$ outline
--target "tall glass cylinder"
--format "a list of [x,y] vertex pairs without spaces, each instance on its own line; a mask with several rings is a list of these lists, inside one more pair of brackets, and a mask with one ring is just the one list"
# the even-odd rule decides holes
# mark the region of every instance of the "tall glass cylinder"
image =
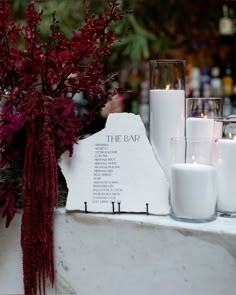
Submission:
[[164,172],[169,181],[170,175],[170,140],[172,137],[185,136],[185,60],[151,60],[150,63],[150,140],[154,153]]

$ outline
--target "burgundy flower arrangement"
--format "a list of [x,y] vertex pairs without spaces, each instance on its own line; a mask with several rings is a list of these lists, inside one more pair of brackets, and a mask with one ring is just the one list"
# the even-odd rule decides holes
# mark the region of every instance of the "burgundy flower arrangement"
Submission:
[[[103,77],[103,67],[102,58],[110,54],[113,45],[117,38],[114,34],[111,25],[121,19],[127,11],[123,12],[115,0],[110,1],[102,14],[98,15],[87,15],[78,30],[73,32],[70,40],[62,33],[54,13],[47,40],[42,40],[40,29],[40,25],[44,12],[37,10],[33,0],[29,3],[26,9],[26,24],[18,27],[12,20],[10,13],[9,0],[0,0],[0,7],[0,174],[0,215],[6,219],[6,227],[10,224],[19,205],[19,197],[22,197],[23,212],[21,230],[21,243],[23,254],[23,266],[25,295],[45,294],[45,285],[48,278],[53,285],[54,280],[53,237],[53,212],[58,200],[58,160],[61,154],[68,149],[71,155],[73,151],[73,145],[83,133],[86,126],[100,110],[107,100],[109,96],[104,86],[113,76]],[[80,92],[87,98],[87,112],[82,116],[78,117],[72,96]],[[17,163],[20,168],[21,175],[9,179],[6,171]],[[24,44],[24,48],[18,45],[19,41]]]

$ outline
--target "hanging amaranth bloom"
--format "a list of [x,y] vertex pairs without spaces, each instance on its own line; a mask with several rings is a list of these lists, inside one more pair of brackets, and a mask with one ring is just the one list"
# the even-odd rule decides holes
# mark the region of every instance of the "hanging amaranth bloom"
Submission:
[[3,183],[4,184],[0,184],[0,216],[4,218],[5,216],[6,220],[6,227],[8,227],[15,214],[17,211],[17,205],[15,201],[17,193],[17,189],[14,185],[14,184],[11,185]]
[[[107,101],[109,94],[104,91],[104,85],[111,79],[103,76],[103,64],[101,59],[110,54],[113,45],[116,38],[110,25],[123,17],[126,12],[121,11],[116,0],[108,1],[108,8],[100,15],[85,16],[84,22],[77,30],[72,32],[71,39],[67,39],[61,30],[53,12],[49,34],[46,40],[41,39],[40,24],[43,20],[43,12],[36,10],[34,1],[30,1],[26,9],[26,23],[23,27],[18,26],[11,20],[9,5],[10,0],[0,0],[0,95],[5,94],[0,101],[0,215],[5,218],[7,227],[15,214],[19,203],[19,194],[23,198],[23,212],[21,232],[21,242],[23,254],[23,270],[25,295],[45,294],[46,278],[54,284],[53,231],[53,211],[58,199],[58,159],[67,149],[72,156],[73,146],[84,131],[84,125],[88,124],[100,110]],[[83,117],[78,117],[75,103],[72,99],[76,93],[83,93],[87,100],[87,111]],[[17,183],[8,182],[9,174],[4,172],[16,164],[20,165]],[[24,40],[23,48],[17,44],[17,40]]]

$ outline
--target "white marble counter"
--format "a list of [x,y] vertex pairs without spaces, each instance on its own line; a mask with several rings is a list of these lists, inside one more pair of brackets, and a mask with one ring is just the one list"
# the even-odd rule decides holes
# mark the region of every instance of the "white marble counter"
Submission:
[[[193,224],[173,221],[167,216],[158,217],[141,215],[95,215],[76,213],[66,213],[62,210],[55,210],[55,255],[56,283],[54,289],[48,288],[47,295],[67,295],[71,294],[82,295],[173,295],[234,295],[236,288],[236,219],[220,218],[212,222],[201,224]],[[21,261],[20,232],[21,215],[18,214],[8,230],[4,228],[4,223],[0,222],[0,295],[18,295],[23,294]]]

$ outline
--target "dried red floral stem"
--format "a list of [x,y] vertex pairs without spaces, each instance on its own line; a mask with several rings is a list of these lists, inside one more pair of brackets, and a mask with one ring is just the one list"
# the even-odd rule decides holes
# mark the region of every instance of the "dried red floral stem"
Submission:
[[[49,37],[46,47],[45,56],[45,64],[48,65],[49,61],[49,50],[50,50],[53,43],[54,41],[55,43],[55,39],[51,37],[53,34],[55,30],[56,22],[55,12],[53,12],[52,15],[52,23],[50,27],[50,29],[52,32],[52,33]],[[49,95],[50,93],[50,85],[47,81],[46,77],[48,76],[48,71],[49,67],[47,65],[45,71],[43,70],[43,66],[42,64],[42,69],[40,75],[42,83],[41,84],[43,88],[44,93]]]
[[10,185],[6,183],[1,183],[0,186],[0,216],[4,218],[5,216],[6,218],[6,227],[8,227],[15,214],[17,211],[17,206],[15,202],[15,200],[17,193],[17,183],[13,183]]
[[29,115],[37,118],[27,123],[27,134],[26,151],[24,166],[23,185],[22,196],[23,194],[24,210],[22,220],[22,236],[21,241],[23,253],[23,267],[25,294],[30,295],[36,295],[38,289],[41,294],[46,294],[46,278],[49,278],[53,286],[54,283],[54,270],[53,247],[53,215],[54,207],[57,202],[57,163],[55,153],[55,145],[50,114],[52,101],[47,98],[35,98],[39,100],[35,105],[35,111]]
[[[89,46],[82,51],[78,57],[74,62],[73,67],[70,68],[63,76],[59,84],[53,92],[52,96],[56,96],[59,95],[60,92],[59,91],[62,87],[69,76],[73,71],[74,68],[82,61],[84,57],[91,48],[93,47],[97,40],[103,36],[106,29],[109,25],[110,23],[108,20],[104,25],[104,26],[91,41]],[[112,46],[112,45],[109,41],[107,44],[108,46]]]

